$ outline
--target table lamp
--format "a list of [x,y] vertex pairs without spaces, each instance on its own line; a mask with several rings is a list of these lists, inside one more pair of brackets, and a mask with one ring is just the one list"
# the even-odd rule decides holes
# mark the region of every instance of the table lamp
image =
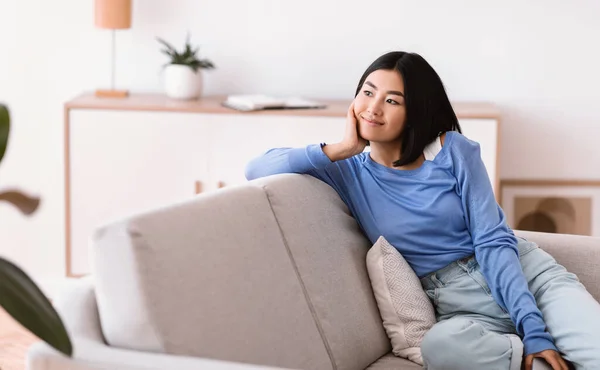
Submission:
[[95,95],[99,97],[124,98],[128,96],[128,90],[115,90],[115,34],[117,29],[127,29],[131,27],[132,0],[95,0],[95,26],[99,28],[108,29],[112,30],[111,51],[111,89],[97,89]]

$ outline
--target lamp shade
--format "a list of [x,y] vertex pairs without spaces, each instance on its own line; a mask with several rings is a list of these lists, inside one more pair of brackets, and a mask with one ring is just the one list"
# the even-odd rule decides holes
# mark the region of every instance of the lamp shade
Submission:
[[95,0],[95,25],[100,28],[113,29],[127,29],[131,27],[132,0]]

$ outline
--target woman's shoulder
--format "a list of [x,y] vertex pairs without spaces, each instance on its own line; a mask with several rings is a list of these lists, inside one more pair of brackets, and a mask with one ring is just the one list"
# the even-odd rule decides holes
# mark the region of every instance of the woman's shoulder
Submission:
[[458,154],[468,154],[476,152],[479,152],[479,143],[466,137],[466,136],[461,133],[457,131],[450,131],[445,133],[444,146],[447,146],[451,152]]

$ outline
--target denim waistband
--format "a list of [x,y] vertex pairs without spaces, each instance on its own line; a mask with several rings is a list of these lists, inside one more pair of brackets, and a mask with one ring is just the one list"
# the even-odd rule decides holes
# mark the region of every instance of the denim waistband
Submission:
[[[479,267],[474,255],[472,255],[453,262],[437,271],[431,273],[420,279],[423,287],[426,290],[443,287],[447,283],[454,279],[461,274],[468,273]],[[540,247],[537,244],[529,241],[521,237],[516,237],[517,241],[517,247],[519,258]]]
[[453,262],[446,266],[438,270],[427,275],[420,279],[422,285],[425,290],[440,288],[458,276],[463,274],[476,268],[478,265],[474,255],[469,256]]

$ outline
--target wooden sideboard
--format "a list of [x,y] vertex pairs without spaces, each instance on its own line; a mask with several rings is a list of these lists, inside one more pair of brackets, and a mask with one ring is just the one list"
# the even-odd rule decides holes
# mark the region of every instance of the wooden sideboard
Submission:
[[[218,96],[192,101],[177,101],[158,94],[135,94],[123,99],[97,98],[92,93],[79,96],[65,104],[65,158],[66,276],[80,276],[88,273],[88,246],[90,237],[96,227],[123,217],[190,198],[200,192],[213,191],[221,187],[245,182],[244,169],[250,159],[273,147],[296,147],[323,142],[333,143],[342,139],[349,101],[325,101],[327,109],[309,110],[276,110],[242,113],[220,106],[225,97]],[[496,193],[498,194],[499,111],[492,103],[453,103],[465,135],[481,144],[483,159]]]

